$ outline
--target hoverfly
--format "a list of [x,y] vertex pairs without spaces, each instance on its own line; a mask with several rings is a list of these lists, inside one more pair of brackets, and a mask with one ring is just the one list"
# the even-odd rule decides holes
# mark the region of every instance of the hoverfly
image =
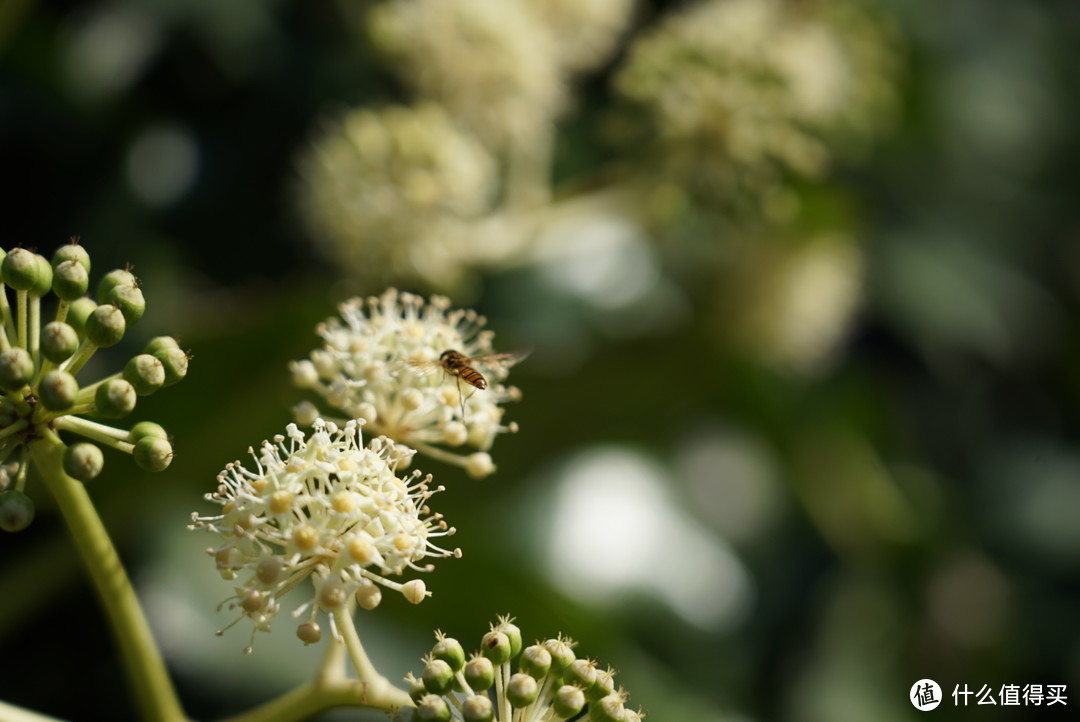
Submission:
[[[464,403],[478,390],[485,390],[488,386],[487,378],[474,367],[507,368],[521,361],[528,355],[528,351],[522,351],[506,353],[493,353],[470,357],[456,350],[447,349],[436,360],[410,360],[409,364],[421,373],[427,373],[437,368],[456,379],[461,407],[462,420],[465,416]],[[461,385],[462,381],[475,388],[467,397],[462,392]]]

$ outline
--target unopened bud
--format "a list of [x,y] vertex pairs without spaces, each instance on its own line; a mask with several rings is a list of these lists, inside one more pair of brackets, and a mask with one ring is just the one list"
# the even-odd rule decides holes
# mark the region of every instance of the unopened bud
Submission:
[[154,472],[162,471],[170,465],[174,455],[172,444],[168,440],[152,436],[145,436],[135,443],[133,451],[133,457],[137,465],[144,470]]
[[85,295],[89,285],[89,277],[86,268],[76,261],[71,260],[55,265],[52,281],[52,289],[56,296],[64,301],[71,302]]
[[26,350],[18,347],[14,347],[0,353],[0,387],[10,391],[16,391],[26,385],[33,377],[35,370],[33,361]]
[[46,373],[38,387],[38,398],[49,411],[62,411],[74,406],[79,388],[77,381],[69,372],[54,370]]
[[95,404],[97,413],[107,418],[120,418],[128,414],[135,408],[137,401],[137,394],[132,384],[125,380],[114,378],[100,385],[95,392]]
[[117,344],[123,337],[126,329],[126,321],[122,312],[114,305],[98,305],[85,321],[85,335],[95,346],[103,348]]
[[133,385],[138,395],[143,396],[151,394],[159,389],[164,385],[166,376],[164,365],[157,357],[144,353],[132,357],[127,363],[122,373],[123,378]]
[[12,489],[0,493],[0,530],[13,533],[21,531],[31,524],[35,515],[35,506],[32,500],[23,492]]
[[73,355],[77,349],[79,342],[76,330],[68,323],[54,321],[47,324],[42,328],[40,343],[43,356],[54,364],[59,364],[65,361]]
[[70,446],[64,451],[63,466],[65,472],[74,479],[84,482],[90,481],[98,476],[102,470],[104,463],[104,458],[100,448],[90,442],[79,442]]

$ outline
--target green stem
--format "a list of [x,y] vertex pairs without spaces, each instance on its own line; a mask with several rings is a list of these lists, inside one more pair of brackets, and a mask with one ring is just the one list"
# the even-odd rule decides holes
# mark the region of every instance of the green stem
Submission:
[[[319,712],[335,707],[348,706],[372,706],[366,684],[357,680],[345,679],[322,683],[316,682],[307,683],[272,701],[225,720],[222,722],[293,722],[310,718]],[[403,704],[413,705],[406,693]]]
[[144,719],[165,722],[177,722],[186,719],[145,616],[116,551],[83,485],[63,472],[62,461],[65,446],[51,430],[30,444],[32,460],[57,503],[103,605],[116,637]]
[[335,625],[344,638],[346,649],[364,691],[362,705],[389,710],[404,706],[411,706],[413,703],[407,692],[394,686],[376,670],[364,650],[354,624],[351,610],[345,605],[333,611]]

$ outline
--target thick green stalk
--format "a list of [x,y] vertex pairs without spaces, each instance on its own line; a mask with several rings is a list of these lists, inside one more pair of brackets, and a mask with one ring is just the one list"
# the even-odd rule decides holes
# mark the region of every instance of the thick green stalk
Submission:
[[116,551],[83,485],[66,474],[62,465],[64,446],[54,433],[49,432],[30,444],[32,460],[57,503],[75,544],[101,600],[119,645],[128,675],[134,687],[139,708],[144,719],[165,722],[178,722],[186,719],[145,616]]

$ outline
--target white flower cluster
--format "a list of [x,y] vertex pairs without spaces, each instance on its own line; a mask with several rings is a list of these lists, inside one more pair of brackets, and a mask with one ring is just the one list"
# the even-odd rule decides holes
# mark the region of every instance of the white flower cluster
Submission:
[[898,55],[885,28],[863,8],[860,0],[795,4],[772,0],[706,0],[674,16],[636,43],[616,82],[624,94],[649,106],[656,114],[662,135],[677,146],[685,142],[685,152],[677,161],[692,165],[699,173],[726,176],[703,179],[724,188],[738,182],[763,182],[757,176],[772,177],[777,168],[812,177],[823,172],[834,150],[828,141],[842,136],[845,146],[856,146],[880,124],[895,100],[893,87]]
[[313,239],[330,258],[340,263],[355,277],[389,279],[421,277],[442,287],[453,283],[469,260],[451,240],[466,235],[472,221],[488,212],[494,196],[496,175],[495,162],[487,150],[473,137],[459,130],[444,109],[428,102],[415,107],[390,107],[378,110],[354,109],[326,125],[297,163],[303,182],[298,187],[298,207]]
[[413,452],[381,437],[362,445],[359,422],[351,421],[342,428],[319,419],[309,439],[293,424],[253,454],[255,471],[234,462],[218,475],[219,489],[205,497],[223,508],[218,516],[192,516],[193,526],[221,535],[221,544],[209,550],[223,579],[240,581],[233,596],[224,603],[243,612],[233,624],[247,616],[253,623],[252,639],[256,631],[267,631],[280,608],[279,598],[309,577],[313,582],[314,596],[293,612],[293,617],[309,616],[296,632],[305,643],[318,642],[322,634],[315,618],[320,611],[330,613],[331,628],[337,638],[332,613],[354,601],[369,610],[381,602],[380,586],[401,592],[410,602],[419,603],[428,594],[419,578],[401,584],[387,577],[432,570],[425,559],[459,556],[461,551],[442,549],[432,539],[453,534],[439,514],[430,512],[426,500],[441,488],[429,489],[430,476],[420,480],[420,471],[399,479],[398,468],[407,466]]
[[633,0],[395,0],[376,7],[370,21],[375,42],[401,62],[404,76],[422,96],[441,102],[462,124],[494,147],[503,147],[507,141],[526,141],[541,132],[567,106],[566,75],[596,66],[610,56],[631,15]]
[[[371,430],[447,463],[462,467],[476,479],[494,472],[494,465],[488,452],[499,433],[516,431],[516,423],[503,424],[501,403],[521,397],[517,388],[503,385],[508,372],[508,362],[492,358],[492,332],[481,330],[486,320],[471,310],[450,309],[449,299],[434,295],[428,303],[418,296],[390,289],[380,296],[346,301],[340,307],[340,318],[331,317],[316,329],[325,344],[311,353],[309,359],[293,362],[290,366],[295,385],[317,392],[329,406],[345,418],[362,418]],[[485,379],[486,389],[477,388],[439,362],[446,351],[455,351],[472,360],[469,368]],[[304,424],[326,413],[308,402],[297,408],[297,420]],[[473,447],[473,452],[451,451],[463,447]]]

